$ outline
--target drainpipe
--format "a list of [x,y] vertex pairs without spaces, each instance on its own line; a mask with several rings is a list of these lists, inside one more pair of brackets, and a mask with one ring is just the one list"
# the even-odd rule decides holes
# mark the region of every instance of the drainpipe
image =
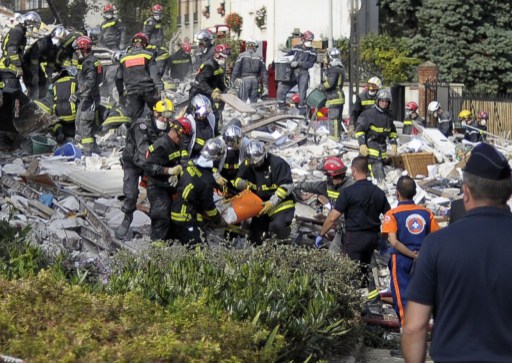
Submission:
[[333,0],[329,0],[329,8],[328,12],[329,16],[329,22],[328,29],[329,36],[328,43],[328,47],[331,48],[334,46],[333,29]]

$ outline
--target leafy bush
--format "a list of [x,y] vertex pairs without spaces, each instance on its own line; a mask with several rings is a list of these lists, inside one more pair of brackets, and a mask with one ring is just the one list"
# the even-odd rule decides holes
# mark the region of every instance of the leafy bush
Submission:
[[256,324],[235,321],[223,315],[212,316],[202,301],[194,302],[189,299],[178,299],[170,311],[143,298],[137,293],[110,295],[100,293],[92,294],[75,285],[71,286],[48,271],[43,271],[38,276],[22,280],[10,281],[0,278],[0,349],[3,353],[23,358],[31,362],[188,362],[192,361],[215,362],[245,362],[274,361],[282,345],[282,336],[272,335],[272,342],[266,344],[269,333]]

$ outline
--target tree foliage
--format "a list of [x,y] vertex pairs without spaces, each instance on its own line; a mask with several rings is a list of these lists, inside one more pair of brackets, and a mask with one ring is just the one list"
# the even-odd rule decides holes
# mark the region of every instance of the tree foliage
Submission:
[[[423,59],[432,61],[438,65],[440,70],[440,79],[444,81],[464,83],[466,87],[474,91],[495,94],[512,92],[512,55],[510,51],[512,44],[512,25],[509,19],[512,8],[512,3],[496,0],[484,1],[426,0],[419,4],[415,1],[403,1],[381,0],[380,4],[388,15],[382,18],[382,29],[396,36],[413,37],[413,51]],[[407,13],[414,14],[418,23],[408,23],[403,20]]]

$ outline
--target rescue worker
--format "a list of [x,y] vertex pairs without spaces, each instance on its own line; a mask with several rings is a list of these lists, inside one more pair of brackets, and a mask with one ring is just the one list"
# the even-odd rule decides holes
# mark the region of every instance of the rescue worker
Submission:
[[215,137],[215,117],[213,113],[210,101],[205,95],[198,94],[191,100],[186,117],[191,122],[193,131],[192,135],[184,143],[184,149],[182,155],[184,159],[195,159],[200,156],[200,153],[206,142],[210,139]]
[[188,164],[179,178],[178,185],[177,199],[173,202],[171,216],[173,237],[178,239],[184,244],[188,246],[193,246],[202,243],[201,234],[204,218],[207,218],[212,224],[217,225],[221,223],[221,216],[217,209],[213,198],[215,182],[212,170],[215,164],[224,157],[226,148],[224,141],[220,138],[214,138],[206,142],[199,158]]
[[73,30],[67,30],[67,34],[62,42],[59,46],[57,52],[57,70],[61,70],[66,67],[74,66],[75,68],[78,64],[78,60],[74,56],[75,54],[75,50],[74,46],[77,39],[84,34],[80,32]]
[[170,75],[172,79],[177,79],[181,81],[185,80],[192,72],[192,59],[191,55],[192,47],[189,42],[183,42],[178,50],[170,56],[169,63],[170,71]]
[[487,133],[488,127],[487,129],[487,125],[489,118],[489,114],[485,111],[480,111],[478,114],[478,127],[481,131],[482,137],[485,142],[486,139]]
[[426,128],[426,122],[418,113],[418,106],[416,102],[412,101],[406,104],[405,113],[405,118],[403,123],[403,127],[402,134],[406,135],[410,135],[415,131],[413,122],[417,123]]
[[359,116],[365,111],[373,107],[376,101],[376,95],[379,90],[382,86],[382,81],[377,77],[373,77],[369,79],[365,88],[359,95],[357,95],[350,114],[349,132],[353,132],[355,130]]
[[58,46],[65,40],[67,32],[63,26],[56,26],[50,34],[39,39],[31,45],[24,55],[22,64],[24,81],[29,91],[29,95],[32,99],[45,98],[49,83],[48,81],[51,77],[56,67]]
[[31,11],[23,15],[20,15],[18,19],[18,24],[11,28],[5,36],[2,43],[0,63],[0,91],[4,88],[21,89],[20,79],[23,75],[23,69],[22,60],[27,41],[27,29],[32,28],[40,29],[41,23],[41,18],[36,12]]
[[[156,152],[152,159],[161,155],[160,145],[165,150],[169,144],[174,145],[173,139],[177,136],[181,139],[182,135],[180,131],[175,130],[171,132],[171,128],[169,124],[174,113],[174,108],[170,100],[166,99],[158,102],[153,109],[153,114],[149,117],[141,117],[128,129],[128,133],[126,139],[126,144],[121,157],[121,161],[124,173],[123,182],[123,189],[124,199],[122,210],[125,214],[124,218],[122,222],[115,232],[115,237],[119,239],[124,239],[128,233],[130,225],[133,219],[133,214],[136,209],[136,205],[139,192],[138,186],[143,176],[146,168],[155,175],[167,176],[165,182],[169,177],[171,172],[170,167],[160,166],[156,163],[147,166],[147,157],[152,152]],[[187,128],[187,123],[183,122],[184,133],[190,132]],[[170,214],[159,216],[163,219]],[[168,162],[170,154],[168,154],[166,162]],[[179,168],[171,171],[176,173]],[[149,150],[153,144],[152,151]],[[155,220],[157,226],[160,224]],[[155,207],[158,209],[158,203]]]
[[197,51],[195,55],[195,61],[193,67],[194,71],[197,71],[202,64],[206,62],[214,56],[215,47],[214,42],[214,38],[211,32],[204,28],[194,35],[194,40],[198,46]]
[[150,52],[145,49],[148,43],[148,37],[143,33],[136,33],[132,39],[132,46],[120,60],[120,64],[117,71],[115,82],[121,104],[126,106],[127,113],[133,120],[137,120],[143,113],[145,105],[151,110],[160,98],[160,94],[163,90],[163,85],[161,79],[157,76],[158,70],[155,61],[154,53]]
[[76,102],[70,101],[71,96],[77,91],[76,71],[76,67],[65,67],[59,74],[57,78],[53,80],[51,91],[53,99],[53,113],[57,116],[59,120],[56,124],[52,126],[52,131],[56,137],[56,141],[60,144],[64,142],[67,137],[74,138],[75,136],[75,122],[77,110],[77,106]]
[[346,75],[345,69],[341,61],[341,53],[339,49],[335,48],[331,48],[327,50],[324,63],[327,68],[324,74],[324,82],[318,85],[317,89],[325,92],[327,97],[326,106],[328,109],[328,119],[333,123],[334,131],[334,137],[339,139],[343,130],[342,121],[343,123],[342,117],[345,100],[343,89],[343,86]]
[[100,26],[100,31],[99,44],[102,46],[115,51],[116,50],[123,49],[125,44],[125,29],[120,19],[116,19],[114,15],[114,8],[112,4],[108,3],[103,8],[103,14],[104,20]]
[[358,141],[361,156],[367,157],[372,177],[379,181],[383,180],[385,176],[383,163],[388,159],[387,148],[387,139],[389,142],[393,155],[397,153],[397,133],[390,110],[390,106],[392,101],[390,92],[386,89],[382,89],[377,93],[375,105],[370,109],[362,113],[357,122],[355,132],[355,136]]
[[[329,202],[327,206],[327,210],[331,210],[335,204],[342,190],[354,183],[353,179],[350,179],[346,177],[347,168],[341,159],[334,156],[330,156],[325,159],[322,169],[327,178],[325,181],[305,182],[307,181],[301,182],[295,184],[295,190],[318,194],[328,198]],[[344,218],[339,225],[335,236],[328,249],[333,252],[341,253],[341,245],[343,240],[344,230]],[[322,245],[315,246],[319,249]]]
[[245,160],[244,151],[250,141],[243,136],[240,120],[235,119],[230,122],[222,133],[222,137],[227,147],[226,157],[223,163],[219,168],[220,170],[214,176],[217,183],[221,186],[228,188],[228,192],[233,195],[238,193],[236,189],[234,189],[234,185],[240,165]]
[[215,116],[215,135],[219,135],[219,124],[221,124],[222,118],[222,111],[225,103],[220,100],[221,93],[225,93],[228,89],[225,83],[225,73],[224,68],[226,64],[226,61],[232,51],[227,44],[220,44],[215,47],[213,57],[209,59],[199,67],[195,80],[195,83],[190,90],[190,100],[197,94],[201,94],[209,98],[212,104],[213,112]]
[[158,47],[162,46],[164,38],[164,33],[161,21],[162,21],[163,11],[164,11],[163,6],[159,4],[152,5],[152,16],[145,20],[142,32],[147,35],[148,39],[148,44],[156,45]]
[[478,127],[477,122],[473,118],[471,111],[467,110],[462,110],[459,114],[459,120],[461,124],[465,131],[464,136],[464,140],[474,143],[482,142],[483,140],[482,136]]
[[312,46],[312,42],[314,38],[314,33],[307,31],[301,34],[302,44],[297,45],[286,55],[293,55],[293,59],[290,65],[293,71],[292,74],[292,80],[288,82],[279,82],[277,92],[277,97],[279,104],[279,108],[281,112],[286,112],[286,95],[293,86],[298,85],[299,95],[300,95],[299,114],[304,115],[306,114],[306,99],[309,80],[309,74],[308,70],[313,67],[317,59],[317,51]]
[[238,96],[241,100],[245,102],[249,99],[251,103],[256,103],[259,95],[260,82],[263,86],[262,94],[264,95],[268,94],[268,77],[266,67],[262,57],[257,54],[258,44],[255,40],[250,39],[246,41],[246,51],[240,54],[235,62],[231,76],[231,83],[239,85]]
[[103,75],[103,71],[101,63],[92,53],[92,40],[86,36],[81,36],[76,41],[75,47],[79,65],[79,70],[77,77],[78,90],[70,96],[70,102],[80,102],[76,119],[76,132],[75,139],[82,144],[82,149],[85,155],[90,155],[94,152],[99,153],[100,151],[94,135],[97,127],[95,120],[96,112],[101,100],[99,86],[102,81]]
[[443,110],[440,103],[437,101],[431,101],[428,106],[428,110],[436,119],[438,124],[438,128],[441,133],[446,137],[453,136],[453,128],[452,117],[451,113],[447,110]]
[[161,47],[155,46],[157,45],[148,44],[145,49],[150,52],[153,52],[155,56],[155,60],[157,71],[157,76],[160,80],[163,77],[169,67],[170,55],[166,48],[159,46]]
[[293,188],[293,181],[290,167],[288,163],[280,157],[267,152],[263,143],[252,139],[245,150],[245,161],[240,167],[235,182],[235,186],[239,191],[249,188],[263,200],[263,207],[257,217],[252,218],[249,228],[250,232],[249,239],[256,244],[262,244],[264,238],[268,238],[274,235],[281,240],[289,237],[291,232],[291,225],[295,210],[295,202],[292,194]]

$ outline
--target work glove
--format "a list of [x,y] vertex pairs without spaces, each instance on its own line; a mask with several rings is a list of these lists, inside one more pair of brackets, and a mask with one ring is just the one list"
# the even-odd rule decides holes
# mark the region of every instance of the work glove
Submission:
[[166,169],[167,174],[173,176],[177,176],[181,174],[182,170],[182,166],[181,165],[177,165],[175,166],[170,168],[166,168],[167,170]]
[[213,175],[216,182],[218,184],[223,187],[227,185],[228,184],[228,180],[222,176],[219,172],[215,172]]
[[368,148],[367,145],[363,144],[361,146],[360,144],[359,150],[361,155],[365,157],[367,156],[369,151],[368,152]]
[[170,187],[172,187],[173,188],[177,186],[178,182],[178,176],[176,175],[171,175],[168,180]]
[[391,144],[391,153],[394,155],[398,154],[397,153],[397,144]]
[[292,61],[290,64],[291,68],[297,68],[298,66],[298,62],[296,61]]
[[264,86],[263,89],[263,90],[261,94],[262,97],[264,97],[268,96],[268,87]]
[[270,200],[262,203],[263,207],[261,211],[259,212],[258,217],[268,214],[273,208],[274,206],[273,204]]
[[21,67],[17,67],[16,70],[16,77],[19,78],[23,76],[23,71]]
[[322,91],[326,90],[325,89],[325,86],[324,88],[323,84],[320,84],[316,86],[316,89]]
[[324,243],[324,237],[320,235],[318,235],[315,240],[315,247],[319,249],[319,248],[323,247]]
[[216,101],[220,100],[221,91],[220,90],[216,88],[217,89],[214,89],[211,95],[212,99]]
[[76,93],[72,93],[74,94],[71,94],[69,98],[69,102],[74,103],[76,103],[78,100],[78,94]]
[[252,188],[253,185],[254,184],[246,180],[242,179],[237,182],[235,186],[238,190],[243,190],[247,189]]

